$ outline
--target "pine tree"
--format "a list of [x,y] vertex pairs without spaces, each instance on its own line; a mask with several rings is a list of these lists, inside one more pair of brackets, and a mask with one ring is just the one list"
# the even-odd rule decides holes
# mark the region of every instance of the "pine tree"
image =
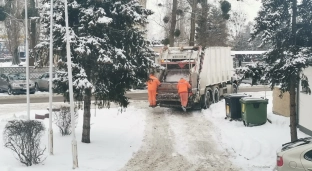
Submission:
[[[103,107],[110,107],[110,102],[114,102],[123,107],[127,107],[129,102],[125,95],[126,90],[130,89],[131,85],[141,83],[146,81],[149,68],[152,66],[153,62],[150,58],[154,56],[153,52],[148,48],[144,37],[144,32],[140,30],[147,22],[147,17],[153,13],[149,10],[143,9],[137,0],[115,0],[103,1],[93,0],[89,1],[83,0],[69,0],[68,3],[72,63],[74,94],[75,100],[83,101],[84,114],[82,142],[86,143],[90,143],[90,120],[91,116],[90,111],[91,101],[91,97],[94,96],[97,104]],[[63,69],[67,72],[66,55],[65,21],[64,10],[64,4],[63,0],[55,0],[54,13],[55,26],[53,30],[54,42],[54,53],[58,54],[61,58],[58,64],[59,69]],[[41,20],[46,28],[46,35],[49,35],[49,25],[50,21],[49,16],[49,0],[43,0],[42,13]],[[62,92],[68,100],[68,78],[65,71],[64,75],[56,80],[57,90]],[[43,42],[36,47],[42,47],[46,46],[47,42]]]
[[[272,88],[280,83],[281,96],[285,92],[290,92],[290,113],[291,141],[297,140],[296,117],[296,92],[299,93],[298,86],[300,80],[308,81],[305,76],[300,75],[303,69],[308,66],[308,61],[312,54],[311,38],[312,27],[309,16],[311,16],[311,11],[312,3],[309,1],[302,1],[297,10],[297,0],[264,0],[263,5],[256,19],[255,31],[252,35],[252,38],[261,37],[264,44],[268,43],[272,43],[272,49],[265,54],[265,62],[266,62],[262,68],[256,66],[252,66],[251,74],[260,78],[269,80]],[[298,18],[301,24],[298,24],[296,20]],[[309,84],[305,84],[306,88],[308,88]],[[265,70],[264,72],[259,72],[259,70]],[[305,24],[305,28],[301,26]],[[258,72],[252,72],[252,70],[256,71]]]

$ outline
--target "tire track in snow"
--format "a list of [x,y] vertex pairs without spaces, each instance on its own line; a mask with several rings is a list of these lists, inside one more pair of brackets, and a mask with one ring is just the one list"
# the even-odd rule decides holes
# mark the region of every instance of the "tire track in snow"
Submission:
[[197,111],[184,113],[179,111],[172,110],[171,112],[166,115],[169,121],[171,129],[173,130],[175,137],[175,143],[174,147],[177,152],[182,155],[191,163],[198,166],[198,169],[203,170],[210,170],[214,171],[225,170],[223,171],[232,170],[237,170],[235,166],[227,159],[228,155],[217,150],[216,151],[215,145],[216,145],[212,137],[211,132],[213,128],[211,123],[205,119],[204,115]]
[[130,159],[126,165],[121,171],[168,171],[166,170],[179,171],[233,171],[237,170],[227,158],[227,155],[221,152],[216,150],[215,144],[209,129],[212,129],[210,122],[206,120],[200,112],[190,112],[184,113],[180,110],[176,110],[159,108],[148,110],[151,112],[146,114],[146,122],[145,135],[142,146],[139,151],[134,154],[132,159]]

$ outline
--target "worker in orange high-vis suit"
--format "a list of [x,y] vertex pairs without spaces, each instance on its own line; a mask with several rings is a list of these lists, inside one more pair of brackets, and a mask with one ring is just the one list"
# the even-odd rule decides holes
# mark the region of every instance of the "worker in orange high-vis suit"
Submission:
[[191,86],[188,81],[187,81],[183,78],[181,78],[178,83],[177,86],[178,92],[180,97],[181,105],[182,109],[185,111],[186,111],[186,107],[188,102],[188,89],[192,88],[191,87]]
[[158,86],[160,86],[160,81],[154,76],[154,72],[151,72],[149,78],[148,82],[147,80],[148,92],[148,99],[150,104],[149,107],[156,107],[156,97]]

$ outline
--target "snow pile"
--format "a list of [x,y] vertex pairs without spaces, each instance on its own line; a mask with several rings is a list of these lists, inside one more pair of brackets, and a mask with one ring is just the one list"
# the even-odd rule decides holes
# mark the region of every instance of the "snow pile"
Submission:
[[[267,108],[268,114],[268,118],[273,122],[271,123],[267,122],[266,124],[260,126],[248,127],[244,126],[243,122],[225,120],[225,104],[224,100],[216,104],[213,104],[210,109],[203,111],[207,119],[212,121],[216,128],[214,134],[215,139],[221,149],[231,152],[232,156],[232,162],[241,167],[246,171],[272,171],[276,164],[276,151],[281,148],[281,145],[290,141],[290,137],[289,118],[287,117],[279,116],[272,113],[272,91],[266,93],[266,98],[270,100]],[[255,93],[246,93],[256,97],[263,97],[265,94],[264,92],[259,92]],[[298,138],[307,137],[307,135],[298,130]]]
[[[91,110],[92,114],[91,119],[91,144],[81,143],[82,126],[83,118],[83,112],[79,110],[79,118],[78,125],[76,129],[76,134],[78,145],[78,154],[79,170],[119,170],[125,165],[132,156],[132,154],[138,150],[141,145],[143,139],[145,124],[145,110],[129,107],[127,110],[121,113],[119,108],[103,109],[96,111],[96,117],[94,117],[95,111]],[[54,155],[50,156],[47,151],[45,152],[46,160],[41,164],[30,167],[26,167],[17,161],[10,150],[3,147],[2,136],[3,129],[8,120],[16,118],[25,119],[25,112],[1,116],[0,119],[0,147],[1,151],[0,160],[0,171],[7,171],[11,170],[18,171],[40,171],[71,170],[72,166],[72,161],[71,144],[72,136],[61,136],[57,128],[53,123],[54,137]],[[46,126],[46,131],[43,137],[42,142],[48,149],[48,126],[49,120],[46,119],[42,121]],[[35,114],[43,114],[47,113],[47,110],[31,110],[31,119],[34,119]],[[15,108],[19,108],[16,104]],[[46,107],[49,105],[45,103]]]

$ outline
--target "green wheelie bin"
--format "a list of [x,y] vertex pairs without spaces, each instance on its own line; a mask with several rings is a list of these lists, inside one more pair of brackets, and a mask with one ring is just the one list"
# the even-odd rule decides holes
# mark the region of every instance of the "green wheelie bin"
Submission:
[[249,124],[256,125],[261,125],[266,123],[267,119],[267,109],[268,99],[259,98],[251,97],[246,97],[241,99],[240,98],[242,117],[242,119],[245,126],[249,126]]

